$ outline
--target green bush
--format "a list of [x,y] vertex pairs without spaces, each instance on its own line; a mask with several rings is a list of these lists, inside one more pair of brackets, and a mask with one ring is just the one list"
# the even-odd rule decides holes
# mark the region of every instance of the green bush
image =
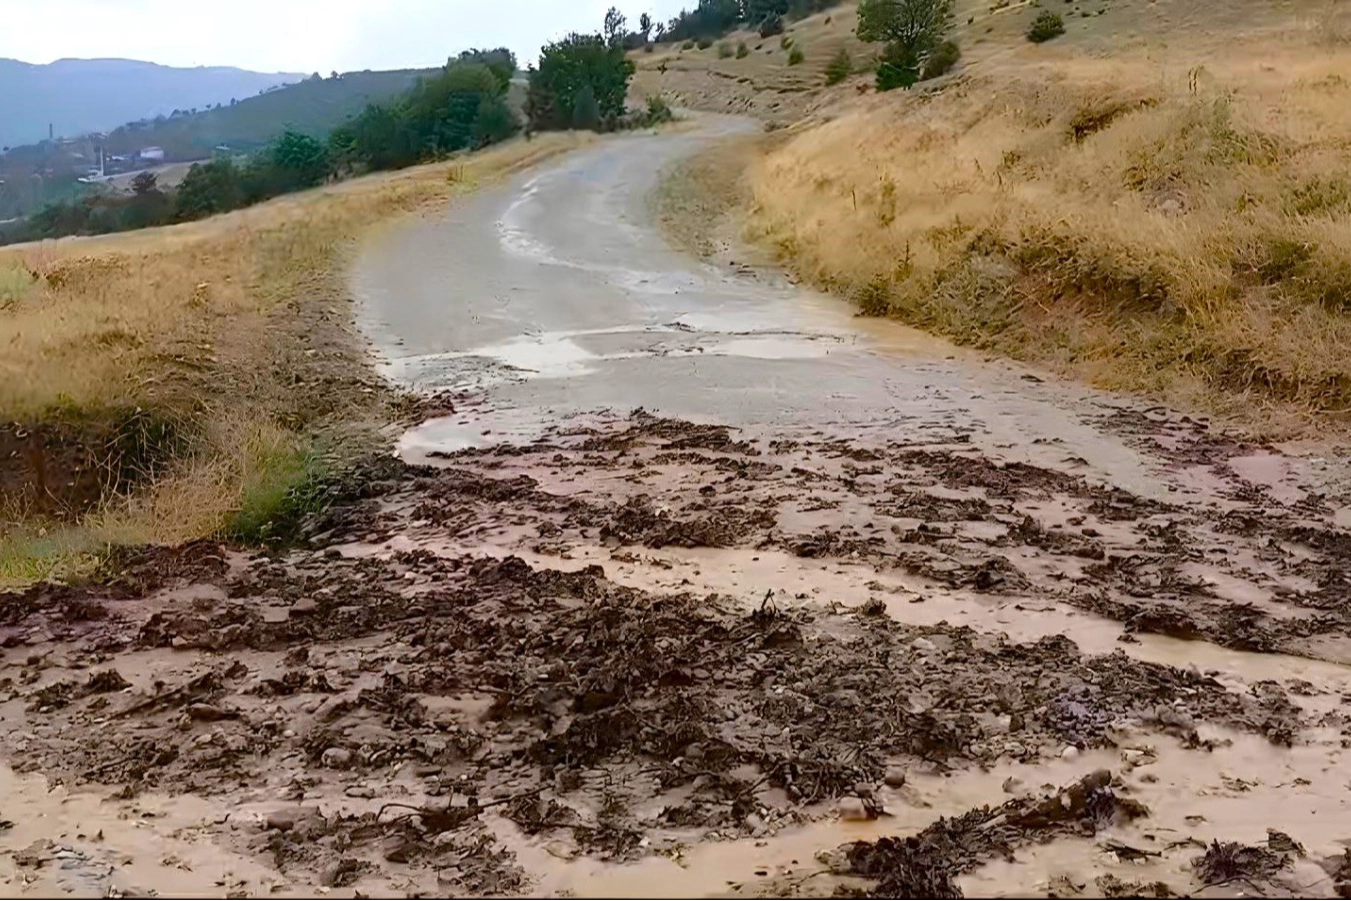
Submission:
[[1047,10],[1043,10],[1035,19],[1026,34],[1027,39],[1035,43],[1042,43],[1064,34],[1065,28],[1062,18],[1058,15]]
[[887,91],[899,88],[909,88],[919,79],[920,67],[919,61],[914,52],[899,43],[893,43],[886,46],[878,62],[876,77],[876,86],[878,91]]
[[802,50],[795,46],[790,52],[788,58],[788,66],[795,66],[800,64],[805,60],[805,56]]
[[708,38],[701,38],[697,43],[698,49],[705,50],[711,47],[713,43],[712,39]]
[[939,44],[928,56],[921,72],[920,79],[925,80],[936,78],[947,73],[956,65],[961,55],[959,46],[953,41],[947,40]]
[[737,59],[742,59],[748,56],[750,51],[745,42],[743,41],[738,44],[735,55]]
[[780,45],[781,49],[786,50],[790,49],[793,45],[793,37],[785,35],[781,38]]
[[654,125],[673,121],[675,117],[673,112],[665,98],[659,95],[655,95],[648,98],[646,116],[648,125]]
[[847,48],[842,47],[827,65],[825,72],[827,85],[834,85],[844,81],[852,72],[852,60]]
[[727,42],[721,42],[718,46],[717,53],[719,59],[724,59],[731,58],[735,52],[732,46]]
[[692,50],[695,46],[695,42],[692,40],[686,40],[681,46],[681,50]]
[[784,26],[782,16],[775,16],[769,17],[762,21],[759,27],[759,33],[762,38],[768,38],[773,36],[782,34],[784,30]]

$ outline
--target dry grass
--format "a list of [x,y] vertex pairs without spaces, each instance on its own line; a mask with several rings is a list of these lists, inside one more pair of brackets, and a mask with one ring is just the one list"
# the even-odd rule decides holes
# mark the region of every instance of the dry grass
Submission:
[[361,424],[382,421],[390,399],[372,374],[354,329],[343,269],[350,249],[368,229],[401,214],[445,202],[482,184],[579,145],[584,137],[548,135],[509,144],[455,161],[359,179],[192,224],[90,239],[73,239],[0,250],[0,422],[18,422],[28,430],[54,426],[83,430],[94,443],[129,410],[150,411],[182,438],[181,451],[144,490],[112,500],[71,526],[25,522],[17,504],[0,502],[0,583],[26,580],[78,552],[121,541],[174,543],[217,532],[257,504],[264,507],[315,466],[317,455],[333,455],[362,438]]
[[1220,33],[1187,30],[1196,5],[1163,0],[1148,7],[1182,24],[1160,36],[1140,33],[1105,57],[1103,36],[1072,18],[1064,44],[987,46],[940,90],[865,98],[834,121],[802,133],[758,163],[751,177],[756,201],[749,228],[815,283],[851,295],[872,312],[888,313],[964,342],[1053,365],[1104,386],[1150,392],[1177,402],[1251,412],[1256,407],[1343,418],[1351,406],[1351,206],[1351,46],[1329,38],[1332,28],[1311,4],[1286,6],[1284,19],[1237,17],[1249,31]]

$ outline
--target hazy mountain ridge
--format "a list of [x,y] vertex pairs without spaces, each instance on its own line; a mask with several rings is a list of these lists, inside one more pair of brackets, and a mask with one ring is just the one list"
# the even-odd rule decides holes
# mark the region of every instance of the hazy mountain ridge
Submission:
[[0,59],[0,146],[14,146],[46,139],[50,125],[56,136],[75,136],[91,131],[106,131],[130,121],[170,114],[174,109],[188,110],[250,97],[272,87],[300,80],[305,76],[293,73],[259,73],[231,67],[180,68],[126,59],[63,59],[41,66],[10,59]]

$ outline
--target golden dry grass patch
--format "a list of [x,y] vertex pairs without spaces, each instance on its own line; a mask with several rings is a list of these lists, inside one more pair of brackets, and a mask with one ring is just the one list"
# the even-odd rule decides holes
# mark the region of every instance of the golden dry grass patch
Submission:
[[88,437],[91,460],[99,460],[128,417],[165,423],[175,452],[140,491],[115,498],[63,526],[32,521],[33,506],[11,496],[0,501],[0,580],[21,581],[46,564],[69,557],[69,549],[132,541],[173,543],[214,533],[258,497],[272,497],[287,479],[306,472],[315,453],[338,453],[361,423],[382,421],[390,399],[372,372],[354,328],[344,271],[350,251],[369,230],[402,214],[427,209],[586,142],[584,135],[551,134],[510,143],[456,160],[355,179],[194,223],[87,239],[67,239],[0,249],[0,425],[0,440],[22,434]]
[[1251,36],[1174,33],[1163,43],[1106,56],[1073,45],[1007,46],[933,89],[864,98],[834,120],[796,136],[754,166],[750,231],[817,284],[849,294],[874,312],[887,312],[968,343],[1047,363],[1109,387],[1151,391],[1176,400],[1233,408],[1274,407],[1327,417],[1351,413],[1351,361],[1340,350],[1351,337],[1351,46],[1324,41],[1305,21],[1287,17],[1283,26],[1264,18]]

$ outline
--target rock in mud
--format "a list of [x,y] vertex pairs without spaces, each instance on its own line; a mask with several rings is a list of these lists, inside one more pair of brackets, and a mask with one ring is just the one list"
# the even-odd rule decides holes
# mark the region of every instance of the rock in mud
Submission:
[[386,861],[397,863],[407,863],[410,856],[410,843],[403,835],[392,835],[385,839],[382,845],[382,855]]
[[883,782],[886,786],[894,788],[899,788],[905,785],[907,775],[905,769],[898,767],[889,767],[886,772],[883,778]]
[[238,718],[239,714],[234,711],[227,710],[214,705],[202,703],[194,703],[187,706],[187,714],[192,720],[200,722],[215,722]]
[[295,807],[290,807],[277,810],[267,815],[264,821],[264,827],[269,830],[275,830],[286,832],[293,830],[298,823],[310,818],[320,815],[317,808]]
[[321,757],[321,762],[324,767],[332,769],[345,769],[351,766],[353,759],[353,753],[345,748],[331,747],[324,751]]
[[868,808],[863,799],[856,797],[844,797],[837,802],[837,811],[841,819],[847,821],[862,821],[870,819]]

